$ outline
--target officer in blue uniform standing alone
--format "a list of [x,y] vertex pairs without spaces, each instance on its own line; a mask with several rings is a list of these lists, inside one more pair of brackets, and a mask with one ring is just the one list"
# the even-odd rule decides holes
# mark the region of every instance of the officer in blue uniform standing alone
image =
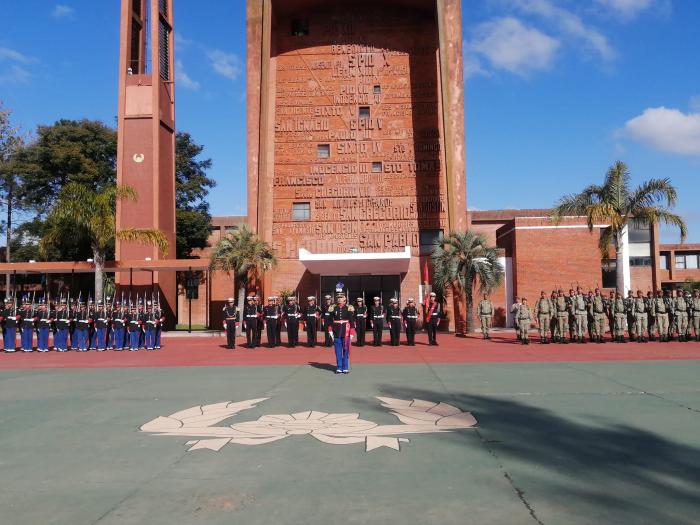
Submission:
[[355,333],[355,312],[353,306],[346,305],[346,297],[344,293],[339,293],[336,298],[336,304],[328,307],[329,319],[329,325],[327,333],[333,342],[336,356],[336,374],[349,374],[349,355],[351,344],[351,339]]

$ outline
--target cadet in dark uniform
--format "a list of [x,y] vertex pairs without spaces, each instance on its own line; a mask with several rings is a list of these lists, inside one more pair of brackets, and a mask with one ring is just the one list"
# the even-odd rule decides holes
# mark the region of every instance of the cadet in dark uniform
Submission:
[[418,317],[418,312],[413,298],[409,298],[406,306],[403,310],[402,313],[408,346],[415,346],[415,341],[416,325]]
[[79,352],[87,352],[89,343],[88,340],[88,334],[90,323],[87,307],[84,303],[79,302],[78,309],[76,316],[74,334],[71,340],[72,346],[75,349]]
[[129,341],[129,351],[138,351],[139,347],[141,332],[141,322],[137,307],[133,306],[127,316],[127,322]]
[[164,313],[158,299],[158,303],[154,306],[154,313],[156,321],[155,342],[155,349],[161,349],[161,339],[163,327],[166,320]]
[[334,344],[336,357],[336,374],[349,374],[349,355],[351,343],[351,339],[354,334],[355,324],[354,307],[346,305],[346,298],[344,293],[337,294],[336,305],[332,305],[328,308],[329,316],[329,325],[328,332]]
[[113,349],[116,351],[123,351],[126,347],[126,330],[127,322],[125,321],[124,308],[120,303],[116,303],[114,312],[112,314]]
[[31,303],[25,299],[20,313],[21,319],[20,323],[21,331],[21,348],[23,352],[33,352],[33,337],[36,324],[36,320],[33,312]]
[[287,298],[287,304],[284,308],[283,312],[286,324],[288,339],[288,344],[290,348],[295,348],[298,344],[299,328],[299,324],[301,316],[301,312],[299,306],[296,302],[296,297],[291,296]]
[[249,296],[243,311],[243,328],[246,334],[246,342],[248,348],[255,348],[257,345],[258,321],[259,323],[258,309],[253,296]]
[[16,336],[17,318],[13,300],[9,298],[5,298],[5,307],[2,312],[3,332],[4,351],[10,353],[16,351]]
[[42,300],[40,303],[36,316],[38,325],[37,328],[37,350],[40,352],[48,352],[50,348],[49,343],[49,335],[53,320],[46,303]]
[[390,305],[387,311],[387,320],[390,330],[390,342],[391,346],[399,346],[400,342],[401,320],[401,312],[398,301],[395,297],[390,300]]
[[91,299],[88,303],[88,314],[90,322],[88,329],[88,349],[97,350],[97,344],[96,321],[99,315],[94,303],[93,303]]
[[307,337],[307,343],[308,347],[316,347],[317,337],[318,321],[321,314],[321,309],[317,306],[315,296],[308,296],[307,299],[308,303],[304,312],[304,320]]
[[258,318],[258,322],[256,336],[256,341],[255,345],[260,347],[261,343],[262,333],[265,323],[264,314],[264,307],[261,303],[261,299],[256,295],[254,298],[257,310]]
[[278,306],[275,304],[274,297],[268,297],[268,304],[264,309],[264,314],[268,344],[270,348],[278,347],[277,334],[277,327],[280,316],[280,312]]
[[224,318],[223,323],[226,333],[227,343],[227,349],[235,349],[236,326],[239,321],[239,313],[235,306],[233,298],[228,298],[227,303],[223,308],[223,314]]
[[57,309],[56,314],[54,341],[54,345],[57,351],[62,352],[66,352],[68,348],[68,338],[71,322],[71,313],[65,300],[63,299]]
[[370,308],[370,314],[372,323],[373,337],[373,347],[382,346],[383,324],[386,313],[384,307],[380,303],[380,297],[373,297],[373,304]]
[[368,313],[368,308],[364,305],[364,301],[362,297],[358,297],[356,301],[357,305],[355,308],[355,328],[357,339],[356,346],[361,347],[365,346],[365,338]]
[[427,325],[428,337],[430,345],[437,346],[437,331],[440,321],[441,308],[439,303],[437,301],[436,294],[432,291],[430,294],[429,304],[424,309],[425,321]]
[[107,347],[107,340],[109,324],[106,309],[102,302],[103,301],[98,301],[98,307],[95,313],[96,316],[95,321],[95,345],[98,352],[104,351]]
[[333,346],[333,341],[330,334],[329,328],[331,327],[330,322],[330,317],[329,308],[333,306],[332,303],[332,298],[329,294],[324,297],[324,303],[321,307],[322,330],[323,330],[325,338],[324,341],[324,346],[329,347]]
[[146,307],[146,311],[144,314],[143,322],[144,332],[144,345],[147,351],[153,351],[155,347],[156,318],[153,309],[152,301],[148,301]]

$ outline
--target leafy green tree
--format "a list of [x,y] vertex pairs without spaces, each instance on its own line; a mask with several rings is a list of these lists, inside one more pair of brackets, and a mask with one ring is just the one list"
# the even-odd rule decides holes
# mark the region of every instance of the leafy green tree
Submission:
[[137,201],[137,194],[133,188],[126,186],[108,186],[98,193],[82,184],[73,182],[64,187],[59,194],[58,201],[48,217],[48,228],[41,240],[40,249],[44,254],[56,242],[64,236],[78,234],[89,241],[95,266],[95,295],[97,300],[102,300],[104,287],[104,267],[107,251],[114,246],[115,239],[157,246],[165,256],[168,250],[168,242],[162,231],[153,229],[140,229],[132,228],[116,231],[116,203],[120,200]]
[[609,249],[612,243],[616,250],[616,271],[617,289],[626,295],[624,272],[625,262],[624,257],[628,228],[632,221],[639,226],[652,226],[661,223],[677,227],[680,232],[681,242],[685,240],[687,232],[686,224],[680,216],[669,211],[677,202],[677,191],[668,178],[648,180],[636,188],[631,188],[631,176],[625,163],[618,161],[609,168],[602,186],[598,185],[590,185],[578,194],[567,195],[561,198],[553,210],[552,219],[558,224],[565,216],[585,216],[591,232],[597,223],[610,225],[601,234],[599,245],[603,259],[609,260]]
[[[5,107],[0,100],[0,198],[5,208],[4,228],[6,235],[6,262],[11,262],[14,212],[22,207],[24,191],[19,180],[18,173],[20,169],[18,162],[18,154],[24,148],[25,138],[20,128],[11,123],[11,111]],[[6,291],[10,290],[10,274],[6,275]]]
[[212,165],[211,159],[199,159],[205,148],[196,143],[188,132],[177,132],[176,137],[176,230],[177,234],[176,243],[176,251],[178,258],[185,258],[191,255],[193,249],[207,247],[208,239],[211,232],[211,218],[206,198],[211,188],[215,187],[216,181],[207,177],[206,172]]
[[242,309],[248,284],[250,279],[258,280],[262,273],[270,270],[277,264],[277,260],[270,245],[255,234],[246,224],[238,228],[227,232],[226,236],[219,240],[213,248],[210,260],[210,269],[223,271],[229,274],[233,274],[234,282],[238,289],[238,309]]
[[[445,297],[447,291],[451,291],[453,296],[462,302],[466,302],[467,310],[466,321],[466,332],[472,331],[473,313],[474,292],[477,287],[479,294],[490,292],[500,286],[504,269],[499,260],[497,247],[489,246],[486,237],[482,234],[469,231],[463,232],[454,232],[436,241],[431,256],[433,267],[433,286],[437,295]],[[463,329],[460,325],[459,320],[455,319],[456,331],[463,334]]]
[[117,152],[116,131],[99,121],[61,119],[51,126],[38,126],[36,140],[22,152],[21,160],[24,167],[23,182],[27,201],[43,216],[56,202],[62,189],[70,183],[76,183],[94,192],[99,192],[116,183],[116,158]]

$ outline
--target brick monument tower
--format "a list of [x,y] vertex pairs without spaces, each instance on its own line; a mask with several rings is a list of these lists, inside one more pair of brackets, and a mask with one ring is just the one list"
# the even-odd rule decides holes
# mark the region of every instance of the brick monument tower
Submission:
[[[117,179],[119,184],[131,186],[138,192],[138,202],[125,201],[117,204],[116,229],[131,228],[160,229],[168,238],[170,249],[167,258],[173,258],[175,250],[175,126],[173,41],[172,34],[173,23],[172,0],[121,0],[119,83]],[[150,294],[152,289],[160,294],[162,303],[172,314],[175,307],[176,289],[174,272],[141,272],[117,274],[117,283],[122,291],[129,287],[135,292]],[[164,258],[157,248],[134,243],[116,242],[116,261],[156,261]]]
[[327,0],[247,0],[248,118],[248,223],[274,247],[280,265],[267,275],[263,286],[265,294],[296,289],[301,296],[329,294],[341,283],[352,301],[362,292],[381,295],[387,304],[390,297],[422,297],[428,277],[425,271],[433,240],[450,231],[466,229],[465,148],[464,131],[461,0],[357,0],[350,2]]

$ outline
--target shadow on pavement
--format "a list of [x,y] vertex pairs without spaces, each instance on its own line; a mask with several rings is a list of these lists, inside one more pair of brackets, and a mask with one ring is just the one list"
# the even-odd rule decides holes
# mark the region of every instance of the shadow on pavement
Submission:
[[314,368],[329,371],[335,373],[337,367],[333,365],[328,363],[313,362],[309,362],[308,365]]
[[[687,524],[700,522],[700,448],[681,443],[662,435],[629,425],[596,423],[590,425],[562,417],[554,412],[509,399],[463,394],[450,395],[441,391],[381,386],[377,389],[385,396],[403,399],[421,399],[452,404],[472,413],[478,421],[477,434],[481,445],[501,466],[504,476],[512,478],[514,487],[523,491],[537,513],[538,504],[545,507],[561,506],[558,511],[576,515],[584,523],[612,523]],[[458,441],[466,447],[473,443],[466,432],[455,432],[441,437]],[[679,420],[696,417],[697,414],[679,412]],[[357,399],[357,403],[375,405],[373,401]],[[539,518],[548,523],[545,511]]]

